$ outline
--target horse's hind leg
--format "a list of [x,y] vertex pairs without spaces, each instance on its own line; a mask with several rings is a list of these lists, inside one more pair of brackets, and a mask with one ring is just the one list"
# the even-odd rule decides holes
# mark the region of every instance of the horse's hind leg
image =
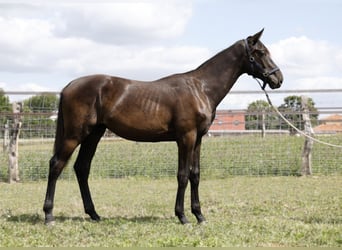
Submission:
[[92,219],[97,221],[101,219],[96,212],[91,196],[88,183],[88,178],[90,170],[91,162],[96,150],[99,141],[104,133],[106,128],[103,126],[96,126],[92,131],[85,139],[81,144],[80,150],[76,161],[74,167],[77,177],[84,206],[85,211]]
[[46,195],[44,204],[43,209],[45,213],[45,223],[48,224],[53,223],[54,219],[53,214],[53,208],[55,192],[56,183],[58,178],[65,166],[71,155],[75,149],[78,145],[78,140],[64,140],[63,145],[58,152],[57,151],[50,160],[50,164],[48,180]]

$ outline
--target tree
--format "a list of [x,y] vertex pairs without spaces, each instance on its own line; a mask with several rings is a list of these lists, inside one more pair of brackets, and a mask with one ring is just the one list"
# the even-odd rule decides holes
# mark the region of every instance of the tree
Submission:
[[8,96],[6,96],[3,90],[3,89],[0,88],[0,110],[1,112],[6,111],[10,111],[11,109],[9,100]]
[[12,110],[11,105],[9,99],[9,97],[5,95],[4,91],[0,87],[0,112],[7,114],[5,115],[1,115],[0,118],[0,122],[1,126],[6,123],[8,118],[8,114],[5,113],[12,112],[10,111]]
[[[287,119],[295,126],[299,129],[302,130],[304,129],[304,124],[302,116],[302,100],[301,96],[292,95],[285,98],[284,99],[284,103],[278,107],[279,111],[283,113],[286,119]],[[310,114],[310,118],[312,126],[314,126],[318,124],[318,112],[316,108],[315,109],[315,104],[312,98],[308,98],[308,109]],[[288,125],[284,122],[280,125],[282,129],[287,129]],[[289,128],[291,133],[295,133],[295,130],[293,128]]]
[[55,132],[55,120],[50,117],[57,112],[58,106],[58,97],[54,94],[41,94],[29,98],[24,101],[24,113],[22,135],[26,138],[46,138],[53,137]]
[[58,104],[58,97],[54,94],[41,94],[32,97],[24,101],[24,107],[34,113],[50,113],[57,110]]
[[247,112],[245,116],[246,125],[246,129],[249,130],[261,130],[264,124],[266,130],[267,129],[274,129],[276,128],[278,123],[277,120],[277,116],[272,113],[272,107],[266,101],[262,100],[258,100],[253,102],[248,105]]

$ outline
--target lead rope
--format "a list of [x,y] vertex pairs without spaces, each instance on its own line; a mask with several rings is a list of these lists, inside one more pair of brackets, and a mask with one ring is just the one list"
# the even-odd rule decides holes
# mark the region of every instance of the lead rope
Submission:
[[315,138],[307,134],[300,130],[296,127],[281,114],[281,113],[272,103],[267,92],[260,81],[256,78],[254,78],[258,83],[265,94],[268,102],[270,105],[275,111],[286,123],[300,134],[318,143],[329,146],[338,148],[342,148],[342,145],[330,144],[332,143],[325,142]]

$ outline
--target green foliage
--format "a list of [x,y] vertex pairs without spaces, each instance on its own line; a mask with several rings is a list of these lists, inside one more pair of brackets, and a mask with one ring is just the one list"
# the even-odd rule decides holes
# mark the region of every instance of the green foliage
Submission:
[[54,119],[50,118],[55,115],[58,109],[58,97],[53,94],[42,94],[31,97],[24,101],[24,114],[22,118],[23,125],[21,135],[22,138],[50,138],[54,137],[56,123]]
[[29,111],[35,113],[50,113],[57,110],[58,108],[58,97],[54,94],[42,94],[31,97],[24,101],[24,107]]
[[9,97],[5,95],[4,91],[0,88],[0,112],[6,112],[11,111],[11,105],[9,99]]
[[[266,130],[275,129],[282,129],[284,130],[289,129],[291,133],[295,133],[294,132],[293,128],[289,128],[287,123],[285,122],[274,113],[271,106],[265,101],[261,100],[257,100],[249,104],[247,110],[245,118],[246,124],[246,129],[249,130],[253,129],[260,130],[262,129],[263,120],[264,121]],[[302,131],[304,128],[304,123],[302,117],[303,108],[302,105],[301,96],[297,96],[293,95],[284,98],[284,103],[278,107],[279,111],[292,123],[298,128]],[[318,123],[318,112],[316,108],[315,109],[315,104],[312,98],[308,98],[308,107],[310,115],[312,126],[316,126]],[[264,120],[263,117],[263,112],[264,114]]]
[[[300,96],[292,95],[294,96],[289,96],[285,98],[284,99],[284,103],[278,107],[279,111],[283,113],[286,119],[287,119],[292,123],[298,128],[301,130],[305,129],[304,128],[304,123],[302,117],[302,100],[301,96]],[[318,123],[318,112],[316,108],[315,109],[315,104],[312,98],[308,98],[308,107],[310,115],[310,119],[312,124],[312,126],[316,126]],[[283,123],[282,127],[287,127],[287,124]],[[293,128],[289,128],[291,132],[294,132]]]
[[249,104],[247,110],[245,117],[246,124],[245,128],[248,130],[261,130],[263,121],[264,121],[266,130],[267,129],[275,129],[279,127],[278,125],[279,123],[279,119],[276,115],[272,113],[272,107],[266,101],[262,100],[258,100]]
[[[9,97],[5,95],[4,91],[0,88],[0,112],[2,113],[6,113],[11,112],[12,108],[11,103],[10,105]],[[6,123],[9,116],[5,115],[1,115],[0,118],[0,126],[2,126]]]

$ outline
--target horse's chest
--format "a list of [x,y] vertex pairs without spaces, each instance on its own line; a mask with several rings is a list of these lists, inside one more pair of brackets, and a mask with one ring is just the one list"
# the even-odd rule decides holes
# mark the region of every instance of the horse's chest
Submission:
[[208,112],[200,112],[198,113],[196,118],[197,124],[197,129],[202,132],[205,133],[207,132],[211,124],[212,120],[212,116],[213,116],[211,112],[207,111]]

